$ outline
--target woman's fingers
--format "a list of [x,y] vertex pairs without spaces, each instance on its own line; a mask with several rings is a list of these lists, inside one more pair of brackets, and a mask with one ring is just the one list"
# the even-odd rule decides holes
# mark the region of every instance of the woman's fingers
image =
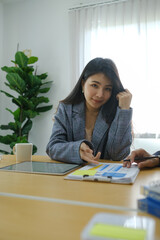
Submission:
[[100,163],[97,161],[98,159],[97,155],[95,158],[93,154],[83,151],[82,155],[82,159],[88,162],[88,163],[92,163],[96,164]]
[[101,155],[101,152],[98,152],[96,156],[94,158],[95,160],[99,160]]
[[89,162],[87,163],[99,164],[99,162],[97,161],[100,157],[100,153],[101,154],[99,151],[95,157],[93,154],[93,150],[89,148],[89,146],[83,142],[80,147],[80,155],[83,160]]
[[122,109],[129,109],[130,107],[132,96],[132,95],[127,88],[126,90],[125,88],[125,91],[121,92],[118,93],[116,97],[117,97],[117,99],[119,102],[119,107]]
[[84,161],[86,161],[90,164],[99,164],[99,162],[95,160],[91,160],[90,158],[86,158],[86,160]]
[[98,160],[97,162],[98,158],[96,158],[93,156],[94,155],[83,151],[81,155],[81,158],[89,163],[98,164],[99,164]]
[[92,159],[94,160],[90,160],[90,163],[97,164],[99,164],[98,160],[100,159],[101,152],[96,153],[98,154]]
[[145,161],[138,163],[138,166],[140,169],[145,168],[152,168],[153,167],[158,166],[159,162],[159,159],[157,158],[152,158],[154,159],[149,159]]
[[123,167],[125,167],[130,168],[131,166],[131,161],[123,161]]

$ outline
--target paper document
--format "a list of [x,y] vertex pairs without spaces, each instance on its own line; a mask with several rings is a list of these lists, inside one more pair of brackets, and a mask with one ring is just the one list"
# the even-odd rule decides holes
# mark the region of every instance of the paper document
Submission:
[[123,167],[123,164],[113,163],[99,163],[99,165],[92,165],[90,164],[83,167],[71,173],[64,178],[67,179],[80,180],[97,181],[106,182],[119,183],[123,183],[127,184],[132,183],[134,182],[139,172],[139,168],[138,167],[134,165],[130,168]]

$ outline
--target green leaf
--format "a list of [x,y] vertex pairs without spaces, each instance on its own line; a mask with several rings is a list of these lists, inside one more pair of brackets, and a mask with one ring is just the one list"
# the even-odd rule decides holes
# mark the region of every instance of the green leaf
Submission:
[[41,93],[46,93],[51,89],[49,88],[41,88],[43,89],[39,89],[38,92]]
[[33,118],[39,114],[35,111],[27,110],[28,111],[24,110],[23,112],[23,116],[27,118]]
[[[19,107],[17,110],[13,112],[14,118],[16,122],[18,127],[20,128],[22,123],[25,121],[26,117],[23,110],[22,115],[21,117],[21,110]],[[20,121],[21,118],[21,123]]]
[[28,79],[29,85],[31,88],[36,87],[34,86],[39,87],[42,85],[41,80],[42,79],[40,79],[35,75],[29,75]]
[[5,82],[5,85],[9,87],[10,89],[15,91],[19,93],[20,92],[16,90],[15,87],[14,87],[9,84]]
[[[22,113],[20,108],[18,108],[14,113],[14,119],[19,122],[23,123],[26,119],[26,118],[30,118],[34,115],[33,114],[31,110],[25,111],[27,110],[23,110]],[[37,116],[37,113],[36,114]]]
[[37,152],[37,148],[34,144],[33,146],[33,154],[34,154]]
[[53,83],[53,81],[49,81],[47,82],[43,82],[42,85],[49,84]]
[[23,68],[23,71],[27,74],[32,74],[32,73],[34,70],[33,66],[27,66]]
[[7,125],[2,125],[1,124],[0,129],[5,130],[13,130],[15,133],[19,127],[16,122],[11,122]]
[[22,52],[18,51],[15,55],[15,60],[16,64],[18,64],[20,68],[26,67],[28,63],[28,57]]
[[52,109],[53,105],[50,105],[48,106],[36,108],[36,111],[39,112],[44,112],[48,111]]
[[[10,144],[10,148],[13,150],[13,148],[17,142],[13,142]],[[13,151],[11,152],[13,155]]]
[[21,103],[18,99],[14,98],[13,100],[12,98],[12,102],[18,106],[19,107],[21,107]]
[[31,98],[33,99],[31,99],[35,106],[39,105],[41,103],[48,103],[49,101],[50,100],[46,97],[40,96],[42,97]]
[[46,73],[44,73],[40,75],[37,75],[38,78],[42,79],[46,79],[48,76],[48,74]]
[[12,135],[0,136],[0,142],[4,144],[9,144],[14,141],[16,140],[17,136],[14,134]]
[[16,62],[12,60],[10,61],[13,62],[15,65],[16,63]]
[[38,57],[31,56],[28,60],[28,64],[32,64],[38,61]]
[[28,142],[27,137],[28,136],[20,136],[18,137],[16,142],[19,143],[27,143]]
[[14,96],[2,90],[0,90],[0,92],[4,93],[7,97],[14,98]]
[[0,152],[6,155],[10,154],[11,153],[4,150],[1,150],[0,148]]
[[8,125],[0,125],[0,129],[3,130],[10,130],[12,128]]
[[15,114],[9,109],[7,108],[5,109],[8,111],[13,115]]
[[13,112],[14,117],[15,121],[19,121],[20,117],[20,108],[17,109],[17,110]]
[[39,86],[36,86],[31,88],[30,87],[30,91],[26,91],[25,93],[25,97],[29,99],[33,98],[31,97],[36,97],[38,94]]
[[22,129],[22,135],[28,134],[32,127],[32,121],[29,119],[25,124]]
[[33,102],[28,99],[22,96],[19,96],[18,98],[18,102],[19,101],[21,106],[22,106],[23,109],[32,109],[30,110],[34,109],[34,104],[32,103]]
[[11,130],[16,131],[17,131],[17,127],[16,123],[13,123],[11,122],[7,125],[9,126]]
[[15,67],[9,67],[5,66],[1,68],[2,70],[8,73],[14,73],[23,74],[23,70],[21,68]]
[[6,77],[11,86],[13,87],[15,91],[22,93],[25,91],[26,85],[24,80],[16,73],[8,73]]

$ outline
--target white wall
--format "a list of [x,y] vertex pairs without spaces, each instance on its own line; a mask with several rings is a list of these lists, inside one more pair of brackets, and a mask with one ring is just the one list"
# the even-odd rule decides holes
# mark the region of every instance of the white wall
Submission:
[[[3,43],[3,5],[4,4],[0,3],[0,37],[1,35],[0,40],[0,68],[2,65],[2,59]],[[0,94],[0,124],[2,120],[2,113],[1,115],[2,111],[2,94]],[[1,72],[0,75],[0,89],[2,89],[2,83]]]
[[144,149],[151,154],[153,154],[158,151],[160,150],[160,139],[144,138],[135,138],[133,141],[133,143],[131,147],[131,150],[142,148]]
[[[76,3],[81,2],[78,0],[26,0],[7,2],[3,1],[3,15],[0,9],[0,34],[2,31],[2,24],[1,20],[3,16],[3,40],[3,59],[0,65],[3,66],[5,65],[10,66],[13,64],[9,61],[14,59],[14,55],[17,49],[17,43],[20,47],[19,50],[30,49],[32,50],[32,55],[39,57],[38,66],[38,73],[48,72],[48,81],[53,80],[54,82],[48,96],[51,104],[53,103],[54,107],[52,110],[42,114],[34,119],[33,124],[33,128],[30,133],[29,141],[33,142],[38,148],[37,154],[45,155],[46,144],[47,144],[51,133],[52,125],[52,117],[55,110],[60,99],[63,99],[69,92],[72,87],[70,81],[70,58],[69,51],[70,53],[69,38],[69,26],[68,11],[69,7]],[[1,114],[0,124],[6,124],[12,120],[12,115],[5,110],[6,107],[14,109],[15,107],[8,98],[3,95],[2,98]],[[5,82],[5,73],[0,70],[0,76],[2,76],[2,82]],[[1,144],[0,148],[7,150],[9,147]],[[0,89],[10,90],[3,84]],[[2,44],[0,41],[0,47],[2,50]],[[1,2],[0,6],[2,6]]]

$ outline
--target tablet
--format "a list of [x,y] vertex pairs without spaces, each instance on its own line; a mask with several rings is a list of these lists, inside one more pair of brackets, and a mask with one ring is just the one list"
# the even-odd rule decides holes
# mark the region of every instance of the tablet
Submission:
[[45,162],[34,161],[30,162],[31,161],[26,161],[24,162],[23,162],[7,166],[3,167],[0,167],[0,170],[7,171],[19,172],[34,173],[43,174],[60,175],[64,175],[77,168],[81,166],[77,164],[65,163]]

